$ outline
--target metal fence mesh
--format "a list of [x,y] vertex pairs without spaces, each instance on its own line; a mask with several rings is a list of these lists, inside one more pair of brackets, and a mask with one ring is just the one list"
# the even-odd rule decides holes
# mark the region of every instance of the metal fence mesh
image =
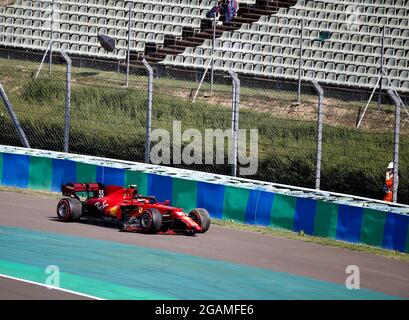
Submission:
[[[130,65],[129,86],[125,87],[125,67],[124,63],[72,58],[71,100],[71,119],[69,152],[144,162],[147,119],[146,115],[148,103],[148,72],[141,62]],[[239,129],[246,129],[246,152],[250,152],[249,129],[258,129],[258,169],[256,173],[245,177],[311,188],[315,186],[317,158],[317,140],[318,96],[311,83],[302,81],[299,103],[297,93],[298,83],[240,75]],[[324,91],[324,119],[323,123],[321,189],[371,197],[381,199],[386,167],[393,158],[394,105],[387,95],[383,95],[379,107],[377,94],[368,107],[358,130],[356,127],[371,93],[367,91],[326,87]],[[231,146],[226,143],[223,150],[215,149],[211,163],[205,163],[205,150],[200,164],[179,162],[178,150],[173,150],[179,138],[181,153],[193,151],[186,147],[194,141],[191,135],[183,136],[187,129],[195,129],[204,138],[206,129],[219,129],[231,133],[232,123],[232,79],[228,72],[215,72],[213,85],[209,84],[211,77],[209,72],[197,92],[204,70],[179,69],[166,67],[160,63],[152,66],[154,75],[151,129],[167,129],[170,138],[169,153],[170,161],[167,165],[208,172],[230,174],[232,165],[227,162]],[[58,53],[54,53],[52,71],[49,75],[47,57],[37,79],[35,79],[43,54],[0,50],[0,82],[4,88],[32,147],[42,149],[63,151],[64,113],[66,93],[66,67],[64,61]],[[409,203],[409,118],[402,110],[399,162],[400,160],[399,202]],[[0,104],[0,144],[21,146],[21,143],[3,104]],[[216,159],[224,159],[224,163],[217,164]],[[151,148],[159,141],[151,141]]]
[[[382,96],[382,104],[378,106],[376,97],[367,104],[371,92],[362,92],[337,88],[336,91],[331,92],[331,96],[325,99],[325,125],[323,141],[323,189],[337,191],[381,199],[383,191],[381,187],[384,183],[386,167],[393,160],[394,140],[394,125],[395,119],[394,114],[395,106],[387,95]],[[401,200],[406,199],[408,184],[408,155],[407,151],[408,135],[408,117],[401,124],[401,137],[399,158],[402,165],[400,169],[400,190]],[[359,128],[356,127],[367,106],[368,106]]]
[[[198,72],[179,69],[165,69],[159,65],[155,69],[157,76],[154,82],[154,98],[152,122],[152,129],[161,129],[163,128],[168,129],[172,137],[179,131],[177,122],[174,129],[174,121],[179,122],[181,127],[180,132],[183,133],[189,129],[197,130],[200,134],[204,144],[205,132],[206,129],[213,130],[219,129],[223,131],[231,129],[231,101],[232,97],[231,86],[231,79],[228,74],[219,73],[214,75],[215,85],[211,94],[209,84],[205,81],[200,89],[196,94],[203,72]],[[171,153],[171,163],[178,167],[211,172],[228,174],[230,171],[228,163],[215,165],[205,163],[205,150],[203,147],[201,156],[203,164],[193,163],[189,164],[183,163],[179,163],[174,157],[178,152],[172,148]],[[212,162],[215,163],[217,158],[226,158],[229,152],[227,144],[223,151],[215,148]],[[181,135],[181,152],[188,152],[189,148],[185,149],[194,139]],[[174,145],[178,138],[172,141]]]

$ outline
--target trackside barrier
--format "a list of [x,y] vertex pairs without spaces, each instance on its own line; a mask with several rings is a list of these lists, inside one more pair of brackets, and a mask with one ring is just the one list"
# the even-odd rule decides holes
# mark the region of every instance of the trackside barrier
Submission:
[[137,184],[141,193],[154,195],[161,201],[169,199],[172,205],[181,207],[186,211],[198,207],[206,208],[212,217],[246,223],[286,229],[298,232],[302,231],[306,234],[380,247],[409,253],[409,206],[398,204],[390,204],[375,200],[277,184],[158,166],[147,164],[23,148],[0,146],[0,184],[4,186],[59,192],[61,184],[72,181],[85,182],[95,181],[110,184],[122,185]]

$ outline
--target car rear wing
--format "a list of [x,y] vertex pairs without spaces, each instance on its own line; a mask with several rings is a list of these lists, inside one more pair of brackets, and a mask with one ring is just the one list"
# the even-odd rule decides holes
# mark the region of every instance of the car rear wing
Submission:
[[77,199],[84,198],[88,199],[96,197],[103,197],[105,188],[104,184],[100,183],[68,183],[61,186],[61,190],[63,195],[68,197],[72,197]]

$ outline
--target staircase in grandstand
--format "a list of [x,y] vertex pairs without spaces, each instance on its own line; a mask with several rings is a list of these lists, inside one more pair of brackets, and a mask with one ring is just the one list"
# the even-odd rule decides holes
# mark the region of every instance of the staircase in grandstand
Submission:
[[[212,19],[202,19],[200,30],[196,30],[190,27],[184,27],[182,37],[168,36],[170,37],[165,38],[165,44],[162,48],[158,48],[155,46],[145,46],[145,58],[151,62],[158,62],[163,60],[168,55],[174,55],[182,53],[186,47],[195,47],[202,44],[205,39],[212,39],[213,33]],[[222,24],[217,24],[215,32],[215,37],[218,38],[226,31],[231,32],[239,29],[245,23],[252,23],[258,21],[261,16],[269,16],[276,13],[281,8],[287,8],[296,4],[296,0],[258,0],[253,4],[240,2],[237,17],[235,17],[229,22],[225,22]]]

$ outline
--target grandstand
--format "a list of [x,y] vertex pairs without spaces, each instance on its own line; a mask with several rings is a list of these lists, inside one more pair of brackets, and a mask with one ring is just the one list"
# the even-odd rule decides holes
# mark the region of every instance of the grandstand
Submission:
[[[409,94],[409,0],[336,0],[321,1],[293,0],[240,1],[239,15],[229,23],[217,26],[215,46],[215,70],[232,69],[240,74],[296,80],[300,56],[301,24],[303,20],[302,80],[314,79],[330,85],[359,87],[369,89],[375,86],[382,58],[382,30],[384,26],[384,62],[385,70],[394,87],[401,92]],[[37,1],[17,0],[4,7],[0,7],[0,47],[45,51],[53,35],[52,49],[57,51],[62,49],[73,55],[103,59],[125,60],[127,55],[128,23],[128,3],[133,4],[130,40],[131,60],[144,56],[150,62],[175,67],[203,69],[207,66],[212,54],[212,37],[211,22],[205,15],[216,2],[207,0],[149,0],[139,1],[87,0],[55,0]],[[104,50],[98,43],[98,34],[106,34],[116,39],[116,50],[111,53]],[[329,31],[331,35],[327,41],[318,41],[321,31]],[[383,88],[389,87],[388,79],[383,79]]]

